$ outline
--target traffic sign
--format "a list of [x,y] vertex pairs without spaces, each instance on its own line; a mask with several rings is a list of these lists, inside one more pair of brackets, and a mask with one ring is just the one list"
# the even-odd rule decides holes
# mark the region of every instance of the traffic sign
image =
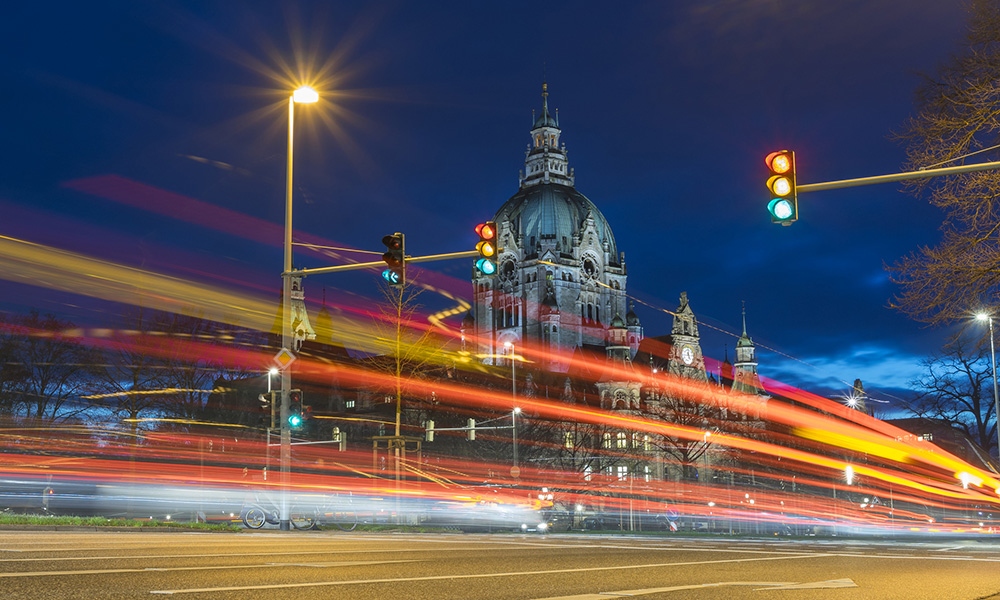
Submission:
[[297,357],[289,350],[283,347],[272,359],[279,369],[283,370],[291,364]]

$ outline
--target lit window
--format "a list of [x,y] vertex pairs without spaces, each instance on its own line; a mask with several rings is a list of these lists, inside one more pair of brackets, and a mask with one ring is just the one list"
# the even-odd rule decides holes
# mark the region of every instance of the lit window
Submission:
[[565,432],[564,437],[564,444],[566,449],[574,449],[574,436],[573,432]]
[[617,448],[622,449],[627,448],[627,435],[623,432],[617,434]]
[[609,433],[604,433],[603,436],[603,448],[611,448],[611,434]]
[[628,467],[625,465],[619,465],[617,468],[617,480],[626,480],[628,477]]

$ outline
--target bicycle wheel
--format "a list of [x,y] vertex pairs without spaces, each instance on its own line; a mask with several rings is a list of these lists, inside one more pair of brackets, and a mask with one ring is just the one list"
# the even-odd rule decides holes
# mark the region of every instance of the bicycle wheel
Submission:
[[315,518],[311,516],[300,514],[295,514],[290,516],[290,521],[293,527],[298,530],[306,530],[315,528],[316,522]]
[[338,528],[343,531],[352,531],[357,527],[358,521],[357,513],[352,511],[342,511],[340,512],[334,512],[327,521],[334,524]]
[[266,520],[266,516],[263,510],[257,507],[251,507],[244,512],[242,519],[245,526],[251,529],[260,529],[264,524]]

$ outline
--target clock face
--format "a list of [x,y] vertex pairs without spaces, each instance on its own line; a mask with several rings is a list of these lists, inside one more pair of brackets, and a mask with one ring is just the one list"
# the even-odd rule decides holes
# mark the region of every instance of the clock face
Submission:
[[693,350],[690,346],[686,345],[682,347],[681,356],[683,362],[687,365],[691,365],[694,359],[694,354]]

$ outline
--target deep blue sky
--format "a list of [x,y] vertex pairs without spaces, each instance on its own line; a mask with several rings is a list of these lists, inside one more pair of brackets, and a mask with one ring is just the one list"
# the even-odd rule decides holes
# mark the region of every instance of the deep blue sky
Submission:
[[[378,251],[382,234],[405,231],[408,254],[419,255],[472,249],[472,229],[514,193],[543,79],[547,79],[579,189],[602,209],[627,257],[630,292],[649,336],[669,333],[669,314],[685,290],[700,321],[705,354],[719,359],[739,334],[742,301],[763,374],[825,395],[843,391],[858,377],[877,398],[896,396],[950,331],[926,329],[886,307],[895,291],[882,266],[939,237],[940,214],[925,202],[902,194],[893,184],[801,195],[799,222],[789,228],[772,225],[766,213],[763,156],[772,149],[796,149],[800,184],[897,172],[904,150],[886,137],[911,113],[914,87],[961,46],[965,14],[955,3],[936,0],[720,0],[676,2],[124,2],[19,4],[7,8],[0,38],[3,128],[0,233],[162,271],[238,280],[277,293],[281,238],[269,232],[218,233],[209,214],[176,219],[65,188],[67,182],[104,175],[117,175],[278,224],[282,223],[287,82],[278,78],[327,68],[321,87],[325,104],[300,111],[296,156],[296,229],[338,244]],[[73,298],[0,282],[2,308],[18,313],[32,307],[95,324],[106,316],[75,305]],[[375,274],[351,274],[307,281],[307,293],[316,300],[325,286],[331,297],[376,297]],[[433,269],[454,278],[451,292],[470,297],[468,262],[438,263]]]

